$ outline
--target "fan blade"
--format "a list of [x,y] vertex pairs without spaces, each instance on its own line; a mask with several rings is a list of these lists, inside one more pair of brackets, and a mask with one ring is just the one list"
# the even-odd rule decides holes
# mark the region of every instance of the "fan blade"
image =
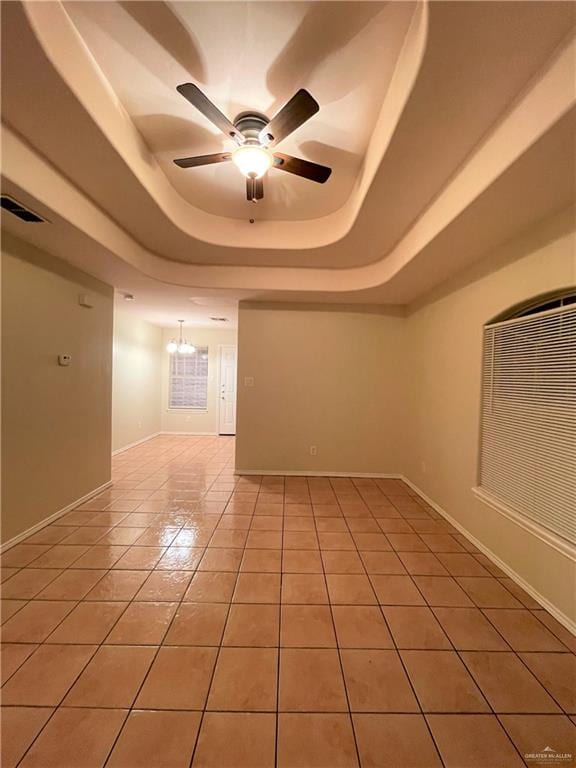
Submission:
[[247,200],[251,202],[256,202],[264,197],[263,182],[263,178],[246,178],[246,188]]
[[237,130],[233,124],[208,98],[197,86],[191,83],[185,83],[177,86],[178,92],[185,98],[226,135],[234,139],[240,143],[244,143],[244,138],[241,133]]
[[213,154],[176,159],[173,162],[181,168],[189,168],[229,161],[232,157],[231,153],[217,153]]
[[279,153],[274,153],[274,168],[288,172],[322,184],[326,182],[331,175],[332,169],[328,167],[299,158]]
[[319,111],[319,105],[311,95],[305,89],[300,89],[280,110],[262,130],[259,135],[260,141],[266,145],[270,145],[277,144],[289,135],[304,123],[317,112]]

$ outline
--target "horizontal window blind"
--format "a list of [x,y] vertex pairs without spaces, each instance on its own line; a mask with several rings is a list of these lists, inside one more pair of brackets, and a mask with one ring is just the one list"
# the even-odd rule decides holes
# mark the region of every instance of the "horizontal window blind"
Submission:
[[195,352],[191,354],[181,354],[177,352],[170,355],[169,395],[169,409],[207,409],[208,373],[208,347],[197,347]]
[[514,511],[571,542],[576,544],[576,306],[572,305],[486,326],[484,335],[481,415],[480,487]]

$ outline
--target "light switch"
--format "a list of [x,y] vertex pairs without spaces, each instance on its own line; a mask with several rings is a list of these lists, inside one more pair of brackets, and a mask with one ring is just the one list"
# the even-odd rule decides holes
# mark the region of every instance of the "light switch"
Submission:
[[254,378],[252,377],[244,377],[244,386],[247,387],[254,387]]

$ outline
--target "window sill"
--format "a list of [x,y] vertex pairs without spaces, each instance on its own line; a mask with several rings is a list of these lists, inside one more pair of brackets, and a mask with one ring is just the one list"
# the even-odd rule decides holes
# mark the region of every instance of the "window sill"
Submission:
[[472,492],[476,498],[515,523],[552,547],[570,559],[576,562],[576,548],[571,543],[535,522],[517,512],[495,497],[481,487],[472,487]]

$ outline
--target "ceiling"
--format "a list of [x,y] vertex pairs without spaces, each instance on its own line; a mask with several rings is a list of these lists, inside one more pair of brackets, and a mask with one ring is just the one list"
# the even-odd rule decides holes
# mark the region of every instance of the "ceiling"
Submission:
[[402,44],[414,10],[414,3],[292,2],[213,3],[199,2],[68,2],[65,7],[104,74],[175,190],[193,205],[216,215],[246,219],[254,214],[253,205],[246,200],[244,180],[234,165],[228,164],[183,170],[173,164],[173,158],[231,150],[235,145],[175,91],[176,84],[193,81],[232,119],[242,111],[253,110],[271,116],[301,87],[306,86],[321,105],[320,113],[284,141],[280,151],[336,167],[333,177],[325,187],[279,172],[269,173],[264,200],[257,213],[268,218],[295,220],[316,218],[335,211],[346,202],[355,183]]
[[[2,118],[4,125],[3,186],[51,221],[32,230],[5,216],[3,226],[137,297],[138,309],[163,324],[177,301],[197,312],[197,322],[209,322],[189,297],[208,299],[216,310],[246,299],[408,304],[529,225],[574,203],[575,4],[560,2],[231,2],[56,2],[3,4]],[[242,178],[231,164],[182,171],[171,162],[174,157],[222,151],[227,142],[174,88],[185,81],[196,82],[229,117],[249,107],[272,115],[299,87],[306,87],[320,103],[320,112],[281,145],[283,151],[334,167],[326,185],[317,185],[278,171],[270,171],[263,203],[246,202]]]

